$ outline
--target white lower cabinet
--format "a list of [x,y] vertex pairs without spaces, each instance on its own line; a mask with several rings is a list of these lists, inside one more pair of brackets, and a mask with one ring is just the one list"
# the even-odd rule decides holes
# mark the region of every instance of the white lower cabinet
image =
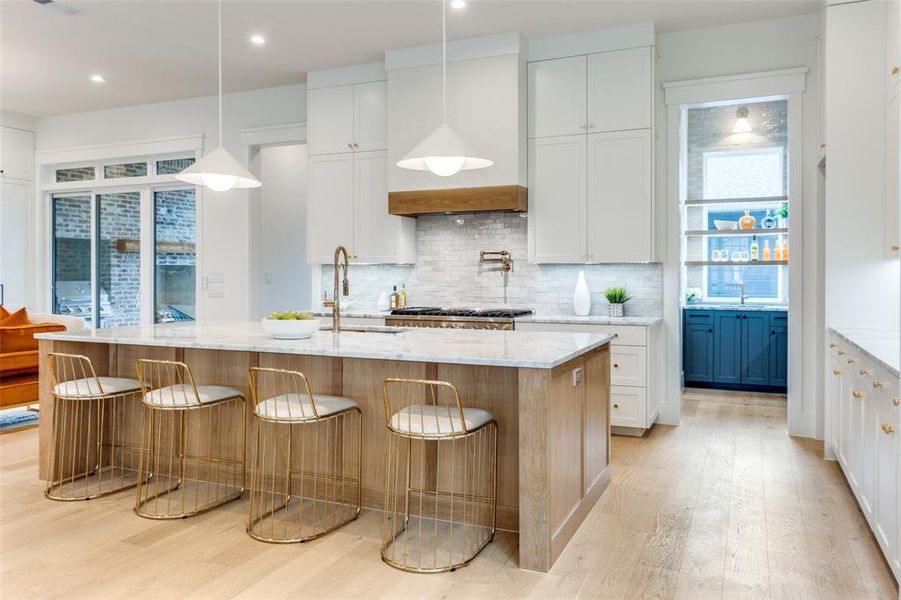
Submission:
[[834,333],[830,345],[831,361],[827,385],[827,442],[839,463],[864,515],[876,538],[896,578],[901,580],[901,493],[901,442],[899,438],[901,427],[901,403],[898,377],[888,372],[877,362]]
[[610,344],[611,426],[618,428],[614,433],[641,433],[652,426],[659,414],[660,406],[658,393],[661,388],[656,383],[655,367],[659,362],[657,355],[661,348],[658,339],[658,325],[604,325],[561,323],[516,322],[516,331],[545,331],[568,332],[583,334],[596,333],[616,335]]

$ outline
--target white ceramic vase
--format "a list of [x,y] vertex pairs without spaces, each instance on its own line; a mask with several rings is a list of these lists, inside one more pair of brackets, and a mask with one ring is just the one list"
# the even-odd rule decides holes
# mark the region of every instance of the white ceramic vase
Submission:
[[573,308],[575,316],[589,316],[591,308],[591,302],[590,293],[584,275],[584,271],[580,271],[578,277],[573,298]]

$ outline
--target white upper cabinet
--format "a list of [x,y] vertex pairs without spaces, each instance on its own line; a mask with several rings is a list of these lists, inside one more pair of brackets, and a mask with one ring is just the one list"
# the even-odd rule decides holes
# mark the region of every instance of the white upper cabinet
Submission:
[[387,151],[374,151],[372,152],[359,152],[354,155],[354,221],[353,252],[355,260],[371,263],[412,262],[415,258],[415,221],[410,218],[394,216],[388,213],[387,179],[388,173],[388,158]]
[[387,148],[387,113],[386,82],[379,81],[356,84],[321,88],[308,91],[307,100],[307,122],[309,154],[313,156],[345,152],[383,150]]
[[378,81],[354,85],[354,142],[356,151],[387,150],[387,81]]
[[307,96],[307,123],[309,155],[331,154],[352,151],[354,138],[354,85],[309,90]]
[[587,137],[580,135],[534,139],[530,141],[529,152],[529,258],[531,262],[546,263],[584,262],[586,258],[586,236],[585,219],[587,184]]
[[587,74],[588,79],[587,128],[588,133],[620,130],[650,128],[653,95],[652,60],[653,49],[649,47],[631,49],[588,55]]
[[21,180],[32,180],[34,155],[33,140],[33,132],[26,130],[4,126],[0,126],[0,177]]
[[309,263],[331,264],[334,251],[338,245],[346,245],[352,254],[354,227],[354,154],[345,153],[309,157],[307,217],[307,259]]
[[592,134],[588,136],[588,196],[587,209],[588,231],[588,260],[595,262],[617,262],[652,261],[652,239],[653,229],[651,156],[652,152],[651,135],[649,128],[627,131]]
[[887,89],[890,90],[898,85],[901,80],[901,2],[896,0],[885,1],[886,11],[886,74],[888,78]]
[[529,63],[528,79],[529,103],[529,138],[550,137],[585,133],[587,121],[587,67],[588,61],[585,55]]
[[901,190],[899,190],[899,174],[901,155],[901,95],[901,86],[895,86],[888,99],[886,110],[885,143],[884,157],[885,163],[884,216],[883,222],[885,239],[884,246],[887,258],[901,258],[901,227],[899,205],[901,201]]

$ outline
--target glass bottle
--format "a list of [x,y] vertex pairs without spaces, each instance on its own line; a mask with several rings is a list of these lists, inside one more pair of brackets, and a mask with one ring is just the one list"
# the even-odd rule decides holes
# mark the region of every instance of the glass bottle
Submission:
[[750,210],[744,210],[744,216],[740,217],[739,224],[740,229],[745,230],[750,230],[755,228],[756,222],[756,218],[750,214]]
[[750,260],[754,262],[759,261],[759,246],[756,235],[753,235],[750,247]]

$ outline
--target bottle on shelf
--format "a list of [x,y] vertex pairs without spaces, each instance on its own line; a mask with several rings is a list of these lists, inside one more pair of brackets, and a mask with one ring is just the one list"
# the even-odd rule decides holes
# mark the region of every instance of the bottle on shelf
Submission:
[[406,309],[408,300],[406,291],[405,287],[405,283],[403,283],[399,295],[399,306]]
[[769,240],[764,240],[764,246],[762,256],[762,261],[769,262],[771,259],[771,251],[769,243]]
[[788,261],[789,259],[789,243],[787,239],[783,244],[782,253],[782,260],[784,261]]
[[752,241],[750,247],[750,260],[753,262],[759,261],[759,246],[756,235],[752,235]]
[[399,303],[399,299],[400,297],[397,290],[397,286],[395,285],[392,292],[390,296],[390,306],[392,310],[395,309],[400,308]]
[[760,226],[764,229],[773,229],[776,225],[776,220],[772,213],[771,209],[767,209],[766,215],[761,221]]
[[774,256],[774,260],[779,261],[783,260],[782,257],[783,253],[782,248],[782,240],[780,235],[775,244]]
[[739,220],[739,225],[740,229],[745,230],[750,230],[755,228],[756,224],[756,218],[750,214],[750,210],[745,210],[743,215]]

